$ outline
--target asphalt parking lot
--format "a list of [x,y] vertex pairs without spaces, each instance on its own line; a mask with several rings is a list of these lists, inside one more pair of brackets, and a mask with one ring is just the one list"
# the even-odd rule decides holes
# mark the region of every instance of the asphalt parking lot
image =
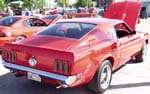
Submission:
[[[121,68],[115,72],[114,71],[110,88],[103,94],[150,94],[150,58],[149,60],[150,52],[150,43],[147,48],[148,48],[148,51],[146,60],[144,62],[138,63],[131,61]],[[9,73],[9,70],[5,69],[1,63],[1,55],[0,57],[0,94],[96,94],[94,93],[89,91],[86,86],[82,86],[74,88],[64,89],[60,89],[58,90],[53,87],[53,86],[43,83],[34,82],[26,79],[25,77],[17,78],[11,73]],[[137,25],[137,29],[142,30],[140,31],[146,32],[150,31],[149,27],[150,23],[150,19],[143,19],[140,24]]]

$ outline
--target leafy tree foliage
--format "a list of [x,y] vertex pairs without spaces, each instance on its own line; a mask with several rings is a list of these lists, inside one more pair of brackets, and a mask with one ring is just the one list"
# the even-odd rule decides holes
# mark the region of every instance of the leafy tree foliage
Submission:
[[63,1],[66,1],[64,0],[56,0],[58,6],[63,7],[67,6],[67,3]]
[[0,0],[0,9],[3,10],[6,6],[4,0]]
[[92,0],[78,0],[77,4],[76,2],[76,7],[90,7],[94,4],[92,4]]
[[43,0],[21,0],[24,2],[23,5],[24,9],[25,7],[30,8],[43,8],[45,5],[45,1]]
[[10,2],[14,1],[18,1],[16,0],[0,0],[3,1],[7,4]]
[[[23,2],[23,6],[21,7],[26,8],[43,8],[44,7],[46,3],[45,4],[45,0],[20,0]],[[19,1],[17,0],[2,0],[0,1],[5,1],[6,5],[7,4],[13,1]]]

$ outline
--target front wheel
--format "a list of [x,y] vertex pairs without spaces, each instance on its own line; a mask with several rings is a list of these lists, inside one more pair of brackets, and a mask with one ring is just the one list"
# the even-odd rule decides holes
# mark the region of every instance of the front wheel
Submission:
[[91,82],[89,84],[89,88],[95,92],[97,93],[101,93],[99,94],[103,93],[109,88],[112,76],[112,66],[110,61],[108,60],[104,60],[106,61],[103,61],[101,65],[95,75]]
[[143,45],[143,46],[140,52],[135,58],[136,62],[143,62],[145,60],[147,52],[147,46],[146,41]]

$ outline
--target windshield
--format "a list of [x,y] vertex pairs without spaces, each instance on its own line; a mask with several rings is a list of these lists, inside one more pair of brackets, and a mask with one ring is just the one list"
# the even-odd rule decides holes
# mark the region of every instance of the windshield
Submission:
[[67,22],[63,23],[65,22],[61,23],[63,22],[59,23],[58,23],[54,25],[53,25],[46,29],[36,34],[39,35],[45,35],[56,36],[63,37],[72,38],[79,39],[86,34],[96,26],[96,24],[84,23]]
[[20,17],[5,17],[0,20],[0,25],[5,26],[10,26],[14,23],[20,19]]

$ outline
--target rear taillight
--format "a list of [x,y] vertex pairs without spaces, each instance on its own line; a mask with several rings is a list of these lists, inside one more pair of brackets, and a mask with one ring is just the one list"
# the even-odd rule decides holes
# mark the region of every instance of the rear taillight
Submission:
[[67,74],[70,73],[70,63],[68,61],[60,60],[56,59],[54,63],[54,70],[57,72],[63,73]]
[[16,53],[11,51],[6,51],[5,54],[5,59],[8,61],[15,62],[16,60]]
[[0,37],[6,37],[5,33],[1,31],[0,32]]

